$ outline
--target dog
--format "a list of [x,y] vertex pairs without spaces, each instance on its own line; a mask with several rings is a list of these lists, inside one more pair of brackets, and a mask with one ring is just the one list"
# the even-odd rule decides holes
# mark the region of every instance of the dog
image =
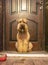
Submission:
[[29,35],[28,27],[26,23],[26,20],[22,19],[20,20],[19,21],[19,22],[17,26],[17,41],[15,45],[18,52],[27,52],[32,51],[33,46],[31,42],[29,42],[30,38],[30,33]]

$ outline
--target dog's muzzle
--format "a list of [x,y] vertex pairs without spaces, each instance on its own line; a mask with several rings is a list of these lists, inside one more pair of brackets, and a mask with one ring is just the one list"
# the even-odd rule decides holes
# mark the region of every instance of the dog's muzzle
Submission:
[[25,33],[25,25],[20,25],[19,30],[20,33]]

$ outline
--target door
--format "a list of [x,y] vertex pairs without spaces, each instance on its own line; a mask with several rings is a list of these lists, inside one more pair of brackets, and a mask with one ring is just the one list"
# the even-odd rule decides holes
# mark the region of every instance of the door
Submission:
[[41,3],[41,0],[6,0],[6,20],[5,24],[6,22],[5,27],[5,32],[6,32],[5,36],[6,40],[5,39],[6,43],[5,42],[6,46],[6,50],[11,51],[15,51],[16,50],[15,45],[15,44],[17,41],[16,34],[17,36],[17,26],[18,22],[17,21],[21,18],[26,18],[28,22],[27,23],[27,24],[29,28],[29,32],[31,37],[30,38],[31,43],[32,41],[33,47],[33,51],[38,51],[43,49],[44,42],[43,44],[44,40],[44,34],[43,21],[43,0]]

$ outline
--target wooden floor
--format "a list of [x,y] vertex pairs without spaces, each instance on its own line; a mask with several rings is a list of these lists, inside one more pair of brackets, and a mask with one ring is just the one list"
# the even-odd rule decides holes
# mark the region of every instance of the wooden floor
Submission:
[[[7,60],[3,62],[0,62],[0,65],[48,65],[48,53],[46,52],[40,52],[42,51],[38,52],[32,52],[31,56],[32,55],[33,56],[28,57],[24,56],[25,57],[21,56],[16,56],[16,52],[11,51],[13,52],[8,51],[6,52],[1,52],[1,53],[5,54],[3,53],[8,54]],[[39,56],[37,56],[38,53]],[[10,55],[11,55],[11,56],[10,57]],[[12,55],[13,55],[13,56],[12,57]],[[35,55],[35,56],[34,57],[34,55]],[[44,56],[43,57],[43,55],[44,55]]]
[[6,61],[2,62],[0,62],[0,65],[48,65],[48,58],[41,58],[37,57],[39,58],[35,57],[37,58],[33,57],[35,58],[29,57],[31,58],[27,57],[8,57]]

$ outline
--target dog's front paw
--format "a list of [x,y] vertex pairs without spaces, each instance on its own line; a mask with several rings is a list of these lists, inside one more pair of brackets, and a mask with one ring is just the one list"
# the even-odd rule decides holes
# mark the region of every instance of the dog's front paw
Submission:
[[28,49],[29,52],[32,51],[33,45],[30,41],[29,44],[29,51]]

